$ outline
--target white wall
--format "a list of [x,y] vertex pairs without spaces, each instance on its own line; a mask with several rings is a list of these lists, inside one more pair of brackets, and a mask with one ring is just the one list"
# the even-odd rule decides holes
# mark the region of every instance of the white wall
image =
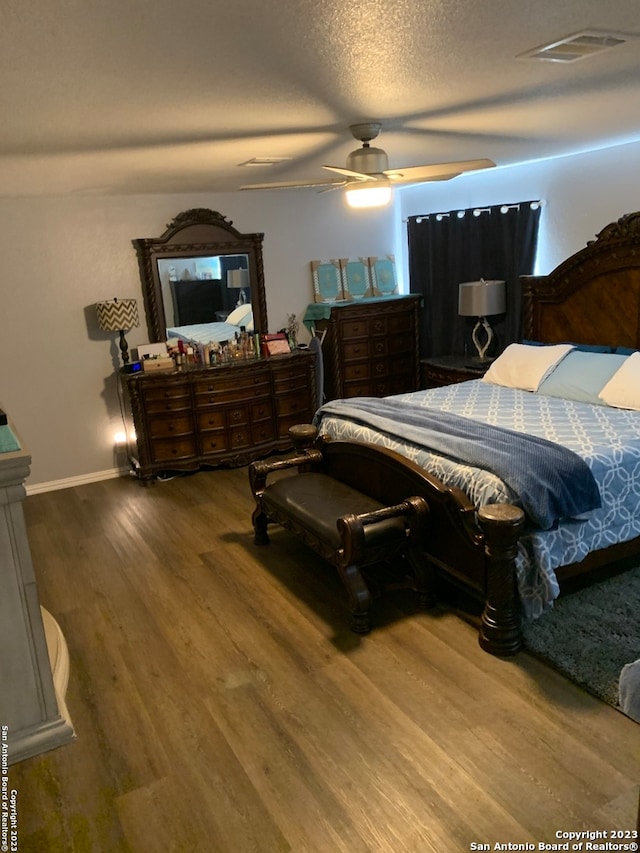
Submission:
[[[114,443],[114,434],[123,428],[115,372],[120,358],[115,335],[106,335],[98,330],[94,307],[96,301],[117,297],[136,297],[143,308],[137,260],[131,239],[159,236],[178,212],[195,207],[208,207],[221,212],[242,232],[265,232],[264,254],[269,326],[272,331],[285,325],[287,313],[296,313],[300,320],[312,295],[309,260],[386,254],[394,252],[394,210],[355,216],[347,212],[340,192],[321,194],[305,191],[176,196],[129,196],[107,198],[0,199],[0,257],[2,261],[2,357],[0,361],[0,404],[12,419],[32,457],[32,471],[27,487],[50,487],[111,474],[126,462],[125,454]],[[145,326],[126,334],[131,348],[147,341]]]
[[[626,213],[640,209],[640,142],[593,152],[515,167],[487,170],[445,182],[405,188],[401,194],[399,215],[404,219],[410,216],[478,206],[484,206],[542,198],[545,202],[540,221],[537,274],[546,274],[592,239],[606,225]],[[397,252],[406,275],[406,228]]]
[[[242,232],[263,231],[268,314],[271,331],[285,325],[288,312],[301,318],[312,295],[309,260],[394,253],[398,259],[401,279],[406,267],[406,229],[402,221],[409,215],[537,198],[546,200],[541,220],[539,271],[544,274],[581,247],[609,222],[640,207],[640,142],[589,154],[464,176],[449,183],[428,184],[398,192],[394,210],[348,212],[339,191],[319,194],[312,190],[210,195],[134,196],[103,198],[0,199],[0,257],[2,261],[2,357],[0,361],[0,403],[16,425],[33,458],[29,488],[45,488],[111,474],[126,461],[113,436],[122,426],[115,372],[120,357],[115,339],[97,330],[94,302],[116,296],[137,298],[142,311],[141,286],[132,238],[159,236],[178,212],[194,207],[208,207],[221,212]],[[145,326],[126,335],[132,348],[146,341]]]

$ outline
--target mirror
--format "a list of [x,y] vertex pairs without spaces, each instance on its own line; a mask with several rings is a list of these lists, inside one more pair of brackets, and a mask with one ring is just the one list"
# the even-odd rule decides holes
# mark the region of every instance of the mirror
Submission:
[[254,330],[263,333],[268,331],[262,250],[263,233],[242,234],[220,213],[204,208],[197,208],[178,214],[160,237],[134,239],[140,270],[149,337],[149,342],[161,342],[174,335],[167,330],[189,325],[223,322],[236,307],[251,304]]

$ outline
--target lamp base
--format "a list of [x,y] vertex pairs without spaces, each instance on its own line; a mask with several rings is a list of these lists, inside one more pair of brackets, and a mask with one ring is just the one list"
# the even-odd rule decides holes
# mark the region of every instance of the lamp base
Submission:
[[[494,337],[493,331],[486,317],[479,317],[472,333],[472,338],[473,342],[476,347],[478,354],[477,358],[482,362],[489,361],[486,354],[489,349]],[[480,339],[481,331],[485,336],[484,344]]]
[[119,331],[120,337],[120,341],[119,343],[122,357],[123,365],[127,365],[129,362],[129,354],[128,345],[125,337],[125,333],[124,329]]

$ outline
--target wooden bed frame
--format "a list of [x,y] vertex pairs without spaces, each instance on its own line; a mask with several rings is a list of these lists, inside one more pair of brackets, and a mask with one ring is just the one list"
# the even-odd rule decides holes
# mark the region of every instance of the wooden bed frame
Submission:
[[[566,260],[547,276],[523,276],[523,339],[552,343],[569,342],[627,347],[640,349],[640,211],[626,215],[605,227],[588,245]],[[522,647],[521,620],[515,575],[515,549],[512,544],[507,548],[491,549],[469,502],[460,500],[459,514],[449,515],[451,523],[448,529],[440,529],[439,540],[428,554],[442,575],[457,582],[484,602],[479,638],[481,646],[488,652],[502,656],[514,654]],[[578,575],[585,576],[606,565],[640,553],[640,538],[592,552],[583,561],[558,568],[556,574],[560,583]],[[513,543],[513,535],[507,524],[504,534],[505,541]],[[502,522],[498,518],[495,523],[498,531]]]
[[[603,229],[596,238],[546,276],[523,276],[523,338],[548,343],[569,342],[640,348],[640,212],[626,215]],[[510,656],[522,648],[521,612],[517,589],[515,563],[520,526],[509,513],[502,516],[499,504],[478,511],[461,491],[438,485],[437,481],[425,496],[429,504],[432,524],[425,551],[435,575],[452,582],[477,599],[483,607],[479,637],[481,648],[497,656]],[[587,576],[606,565],[640,553],[639,538],[593,552],[580,562],[561,567],[555,571],[560,583],[579,575]]]

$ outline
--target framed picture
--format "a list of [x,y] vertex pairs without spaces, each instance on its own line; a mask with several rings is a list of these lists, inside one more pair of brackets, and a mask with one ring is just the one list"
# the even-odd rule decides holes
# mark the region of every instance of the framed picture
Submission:
[[340,263],[342,272],[342,285],[345,298],[357,300],[372,296],[371,283],[367,259],[360,258],[355,260],[347,259],[341,259]]
[[310,261],[311,269],[314,301],[320,303],[332,303],[343,299],[343,293],[340,261],[336,260],[331,260],[326,262],[320,261]]
[[376,257],[367,258],[371,274],[373,291],[376,296],[390,296],[398,293],[395,264],[395,259],[393,255],[389,255],[380,258]]

